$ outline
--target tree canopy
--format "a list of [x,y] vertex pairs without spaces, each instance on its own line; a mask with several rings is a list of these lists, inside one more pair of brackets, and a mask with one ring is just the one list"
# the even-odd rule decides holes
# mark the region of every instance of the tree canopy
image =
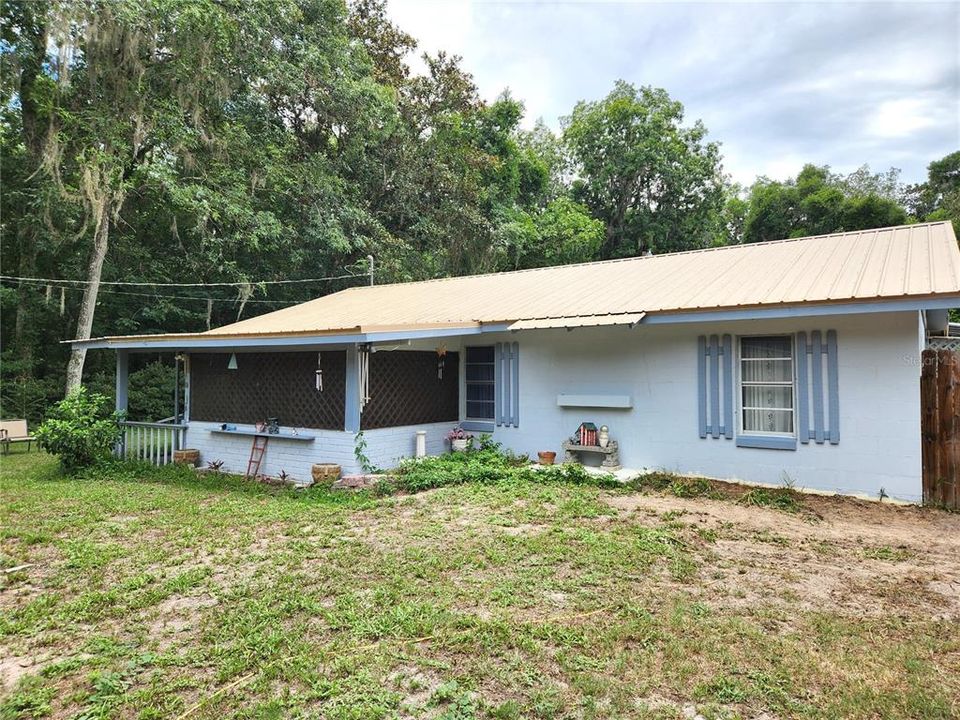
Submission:
[[[423,54],[423,72],[413,73],[407,61],[418,43],[389,19],[381,0],[113,0],[2,0],[0,144],[3,184],[0,200],[0,248],[5,276],[44,279],[0,282],[3,414],[37,418],[44,407],[82,379],[105,388],[111,360],[103,354],[70,354],[61,340],[92,334],[197,331],[361,283],[373,255],[377,283],[526,268],[936,219],[960,218],[960,151],[931,162],[927,182],[904,188],[896,170],[875,174],[866,166],[846,176],[811,164],[789,181],[760,178],[747,190],[732,184],[723,171],[720,144],[663,89],[618,82],[604,98],[577,103],[556,132],[541,121],[527,126],[523,101],[507,93],[485,101],[460,57]],[[155,356],[139,358],[144,381],[160,377]],[[156,414],[159,403],[146,393],[142,413]],[[158,283],[195,283],[193,288]]]

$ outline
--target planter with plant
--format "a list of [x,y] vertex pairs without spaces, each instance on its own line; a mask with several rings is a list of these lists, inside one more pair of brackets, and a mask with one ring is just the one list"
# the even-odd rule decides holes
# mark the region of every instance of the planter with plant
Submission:
[[474,435],[465,430],[459,425],[457,425],[447,433],[447,438],[450,442],[452,452],[462,452],[472,448]]

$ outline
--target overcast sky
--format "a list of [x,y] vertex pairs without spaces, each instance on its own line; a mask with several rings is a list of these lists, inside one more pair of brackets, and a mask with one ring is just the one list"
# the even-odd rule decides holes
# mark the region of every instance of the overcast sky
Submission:
[[687,120],[702,119],[714,140],[721,142],[725,167],[735,180],[748,184],[760,173],[780,179],[795,174],[805,162],[829,165],[846,173],[867,162],[876,171],[898,166],[907,182],[924,180],[926,164],[960,147],[960,3],[808,3],[460,2],[456,0],[388,0],[392,19],[421,42],[420,51],[444,50],[461,55],[486,99],[494,99],[505,87],[526,104],[528,127],[540,116],[554,129],[579,99],[597,99],[609,93],[616,79],[662,87],[685,105]]

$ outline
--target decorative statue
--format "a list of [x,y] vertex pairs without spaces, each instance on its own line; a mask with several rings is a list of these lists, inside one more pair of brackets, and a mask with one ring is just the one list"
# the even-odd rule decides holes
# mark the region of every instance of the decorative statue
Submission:
[[602,425],[599,429],[598,438],[598,443],[600,447],[605,448],[608,446],[610,440],[609,435],[609,429],[606,425]]

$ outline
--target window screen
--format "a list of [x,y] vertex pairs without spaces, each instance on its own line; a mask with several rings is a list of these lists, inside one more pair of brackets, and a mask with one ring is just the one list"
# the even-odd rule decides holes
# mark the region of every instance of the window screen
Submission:
[[740,338],[740,369],[742,428],[744,433],[756,433],[790,435],[794,434],[794,379],[792,338],[788,336]]
[[467,347],[465,358],[466,400],[466,419],[493,420],[495,416],[495,353],[493,345],[480,347]]

